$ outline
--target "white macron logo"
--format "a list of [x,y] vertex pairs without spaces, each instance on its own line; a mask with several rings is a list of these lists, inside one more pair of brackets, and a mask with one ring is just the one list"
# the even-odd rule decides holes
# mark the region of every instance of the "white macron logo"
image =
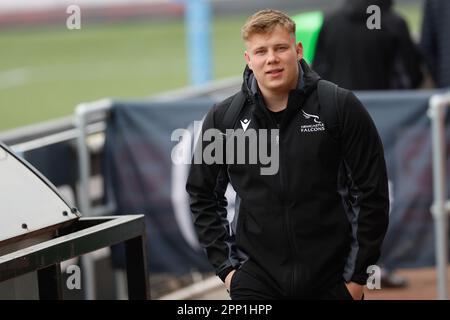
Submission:
[[319,116],[311,114],[306,113],[303,109],[302,111],[302,114],[305,119],[311,119],[315,122],[313,123],[315,124],[301,125],[301,132],[306,132],[306,133],[310,132],[325,131],[325,128],[323,122],[319,121]]
[[246,131],[251,121],[252,120],[246,119],[240,121],[241,123],[242,129],[243,127],[244,132]]

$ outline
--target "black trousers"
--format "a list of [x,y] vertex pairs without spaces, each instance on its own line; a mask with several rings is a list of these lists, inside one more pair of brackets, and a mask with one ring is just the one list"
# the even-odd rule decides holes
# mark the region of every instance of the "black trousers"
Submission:
[[282,296],[279,291],[269,285],[267,281],[244,269],[240,269],[235,272],[232,278],[230,286],[230,296],[232,300],[271,300],[294,299],[317,300],[354,300],[346,287],[344,280],[338,282],[319,292],[312,292],[300,297],[290,297]]

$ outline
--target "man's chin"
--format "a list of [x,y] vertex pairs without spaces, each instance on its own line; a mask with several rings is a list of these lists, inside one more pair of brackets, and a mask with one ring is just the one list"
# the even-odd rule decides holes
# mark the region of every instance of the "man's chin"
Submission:
[[288,87],[285,83],[272,83],[267,86],[267,89],[273,92],[281,92],[279,93],[285,92],[289,92]]

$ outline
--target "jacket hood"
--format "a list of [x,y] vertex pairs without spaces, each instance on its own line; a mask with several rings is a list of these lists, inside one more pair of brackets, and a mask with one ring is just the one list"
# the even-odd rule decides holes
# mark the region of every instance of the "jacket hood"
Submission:
[[[299,60],[299,77],[298,81],[297,90],[303,90],[307,95],[317,87],[317,82],[321,79],[319,75],[311,69],[304,59]],[[244,71],[243,78],[242,91],[248,96],[253,96],[257,94],[259,90],[257,82],[252,70],[247,66]]]
[[344,15],[348,16],[351,20],[367,20],[368,16],[367,9],[370,5],[376,5],[380,7],[381,12],[385,12],[391,9],[393,4],[393,0],[345,0],[342,11]]

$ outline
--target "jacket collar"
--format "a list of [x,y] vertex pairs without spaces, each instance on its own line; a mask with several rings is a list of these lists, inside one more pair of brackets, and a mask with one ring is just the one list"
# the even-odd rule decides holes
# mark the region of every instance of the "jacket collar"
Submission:
[[[297,105],[296,101],[305,99],[308,96],[317,88],[317,83],[320,79],[319,75],[311,69],[307,63],[303,59],[299,61],[299,76],[297,88],[290,91],[287,109],[287,113],[294,112],[293,108]],[[244,77],[244,81],[242,85],[242,90],[247,97],[252,103],[252,108],[255,115],[260,118],[270,118],[269,110],[265,104],[263,97],[259,89],[257,81],[253,73],[253,71],[246,66],[243,77]]]

